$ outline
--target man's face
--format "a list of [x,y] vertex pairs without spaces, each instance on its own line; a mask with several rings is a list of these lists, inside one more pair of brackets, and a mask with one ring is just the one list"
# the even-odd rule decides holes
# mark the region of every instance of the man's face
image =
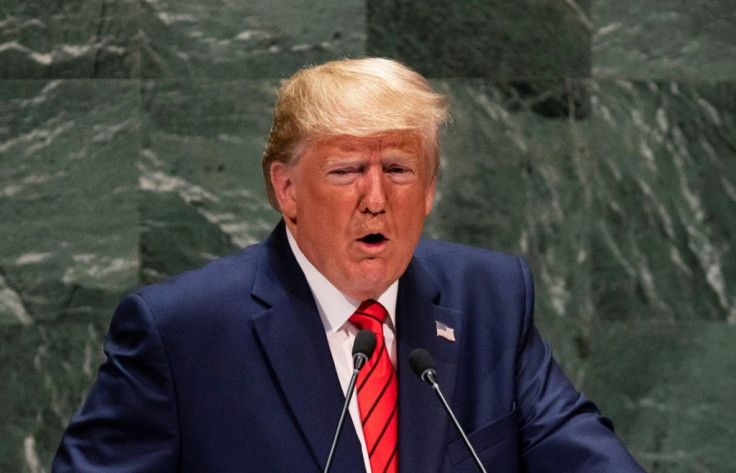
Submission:
[[301,250],[314,266],[343,293],[357,300],[363,300],[379,296],[406,270],[420,236],[425,219],[432,207],[435,179],[429,175],[424,150],[420,139],[413,135],[397,133],[378,137],[364,138],[341,136],[309,144],[296,164],[273,163],[271,170],[272,180],[283,215]]

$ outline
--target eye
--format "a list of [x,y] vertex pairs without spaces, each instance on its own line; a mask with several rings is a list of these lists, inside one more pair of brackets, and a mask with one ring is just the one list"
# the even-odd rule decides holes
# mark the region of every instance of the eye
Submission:
[[339,185],[348,184],[355,180],[356,178],[362,171],[361,167],[350,166],[345,167],[340,167],[332,169],[327,172],[327,177],[329,181]]
[[344,168],[339,168],[333,169],[328,172],[328,174],[340,176],[348,175],[354,173],[358,173],[362,171],[358,168],[354,167],[342,167]]
[[387,167],[384,172],[394,183],[400,184],[413,182],[416,175],[413,168],[409,166],[394,164]]

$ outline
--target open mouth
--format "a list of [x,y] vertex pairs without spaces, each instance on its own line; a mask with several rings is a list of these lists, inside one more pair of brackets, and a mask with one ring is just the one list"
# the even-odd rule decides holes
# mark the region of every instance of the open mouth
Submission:
[[369,244],[378,244],[382,242],[387,240],[387,239],[383,234],[379,233],[372,233],[358,239],[360,241]]

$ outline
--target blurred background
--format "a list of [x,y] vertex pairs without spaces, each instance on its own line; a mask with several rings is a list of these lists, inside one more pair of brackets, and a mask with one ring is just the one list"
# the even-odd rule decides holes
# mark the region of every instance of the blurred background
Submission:
[[636,457],[649,472],[731,472],[736,470],[736,254],[736,10],[730,0],[514,0],[196,0],[1,0],[0,7],[0,415],[0,472],[47,472],[64,426],[84,399],[104,357],[101,344],[115,305],[124,293],[263,239],[280,217],[266,203],[259,163],[268,133],[275,87],[300,67],[334,58],[374,55],[398,59],[424,74],[452,100],[453,118],[444,139],[437,205],[427,224],[426,235],[522,254],[529,260],[537,281],[537,324],[573,382],[602,407]]

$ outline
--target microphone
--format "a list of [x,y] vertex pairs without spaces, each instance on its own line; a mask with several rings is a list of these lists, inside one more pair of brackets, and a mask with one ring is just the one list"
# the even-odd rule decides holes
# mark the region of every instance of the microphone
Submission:
[[337,443],[348,411],[350,400],[354,392],[356,380],[359,372],[372,355],[376,346],[376,336],[371,330],[361,330],[358,333],[354,342],[352,352],[354,368],[347,391],[345,401],[333,440],[329,455],[323,473],[328,473],[332,463],[336,449]]
[[353,376],[355,376],[372,355],[376,347],[377,341],[375,333],[369,330],[361,330],[357,335],[354,343],[352,352],[354,365],[354,371]]
[[410,354],[408,360],[411,367],[418,377],[430,385],[434,390],[470,452],[474,460],[481,472],[487,473],[471,444],[442,393],[436,379],[437,375],[432,358],[427,350],[420,348],[416,348]]

